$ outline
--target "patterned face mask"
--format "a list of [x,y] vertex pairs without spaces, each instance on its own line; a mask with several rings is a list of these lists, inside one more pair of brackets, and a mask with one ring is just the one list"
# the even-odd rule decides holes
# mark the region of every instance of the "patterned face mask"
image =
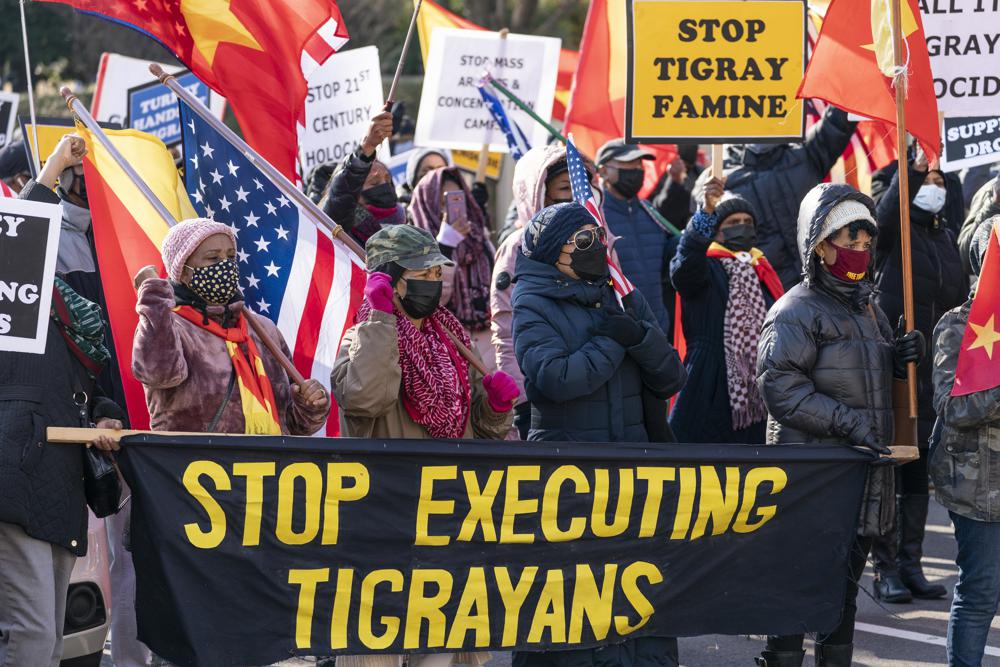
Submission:
[[237,292],[239,283],[239,267],[236,260],[230,258],[215,263],[208,266],[195,268],[186,265],[192,272],[192,277],[188,285],[191,290],[210,304],[227,304],[232,296]]

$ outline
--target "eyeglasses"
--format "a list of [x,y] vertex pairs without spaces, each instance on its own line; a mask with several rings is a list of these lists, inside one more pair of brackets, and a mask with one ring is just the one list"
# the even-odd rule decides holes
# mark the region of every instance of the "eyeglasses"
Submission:
[[592,229],[582,229],[578,231],[570,238],[568,242],[572,242],[578,250],[587,250],[593,246],[597,242],[605,246],[607,237],[606,232],[603,228],[594,228]]

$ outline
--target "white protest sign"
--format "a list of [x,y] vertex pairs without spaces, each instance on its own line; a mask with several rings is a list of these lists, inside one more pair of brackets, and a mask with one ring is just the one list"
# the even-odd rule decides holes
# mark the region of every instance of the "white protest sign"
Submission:
[[17,119],[17,113],[20,95],[16,93],[4,92],[0,92],[0,148],[2,148],[12,141],[12,135]]
[[[306,128],[299,128],[299,155],[303,176],[317,166],[326,163],[338,163],[353,152],[366,135],[371,117],[381,112],[384,103],[378,50],[375,45],[334,54],[308,77],[308,87],[305,103]],[[386,142],[382,143],[377,154],[383,163],[389,156]]]
[[[103,53],[100,61],[91,111],[95,119],[101,122],[110,122],[124,125],[128,114],[129,90],[157,80],[149,71],[150,60],[133,58],[111,53]],[[210,109],[221,120],[224,114],[226,101],[220,95],[213,93],[210,99]],[[182,66],[159,63],[167,73],[173,74],[185,70]]]
[[[478,151],[488,142],[490,151],[506,153],[509,149],[504,137],[481,97],[477,86],[484,72],[488,72],[546,121],[550,121],[558,70],[561,40],[557,38],[509,34],[505,40],[493,32],[436,28],[432,34],[415,134],[415,145]],[[507,98],[501,97],[501,101],[509,117],[516,122],[527,135],[531,146],[544,145],[549,137],[546,130]]]
[[62,216],[61,205],[0,197],[0,350],[40,354],[45,351]]
[[995,114],[1000,103],[1000,0],[919,0],[939,111],[953,116],[981,116]]

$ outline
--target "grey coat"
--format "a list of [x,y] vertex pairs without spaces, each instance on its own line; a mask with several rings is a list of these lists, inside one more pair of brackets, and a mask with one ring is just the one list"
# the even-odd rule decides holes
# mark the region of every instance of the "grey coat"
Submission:
[[930,452],[929,473],[933,481],[937,500],[948,509],[967,518],[983,521],[1000,521],[1000,409],[1000,387],[960,396],[951,396],[954,383],[958,358],[969,315],[971,301],[946,313],[935,328],[933,381],[934,387],[934,407],[939,419],[941,438]]

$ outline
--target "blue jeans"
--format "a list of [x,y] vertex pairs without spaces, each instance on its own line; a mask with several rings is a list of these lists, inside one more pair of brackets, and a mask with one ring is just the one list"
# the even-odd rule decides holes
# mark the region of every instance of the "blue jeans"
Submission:
[[959,578],[955,588],[947,639],[948,667],[980,667],[991,623],[1000,603],[1000,522],[984,522],[971,519],[949,512],[954,525],[958,549],[957,564],[959,568]]

